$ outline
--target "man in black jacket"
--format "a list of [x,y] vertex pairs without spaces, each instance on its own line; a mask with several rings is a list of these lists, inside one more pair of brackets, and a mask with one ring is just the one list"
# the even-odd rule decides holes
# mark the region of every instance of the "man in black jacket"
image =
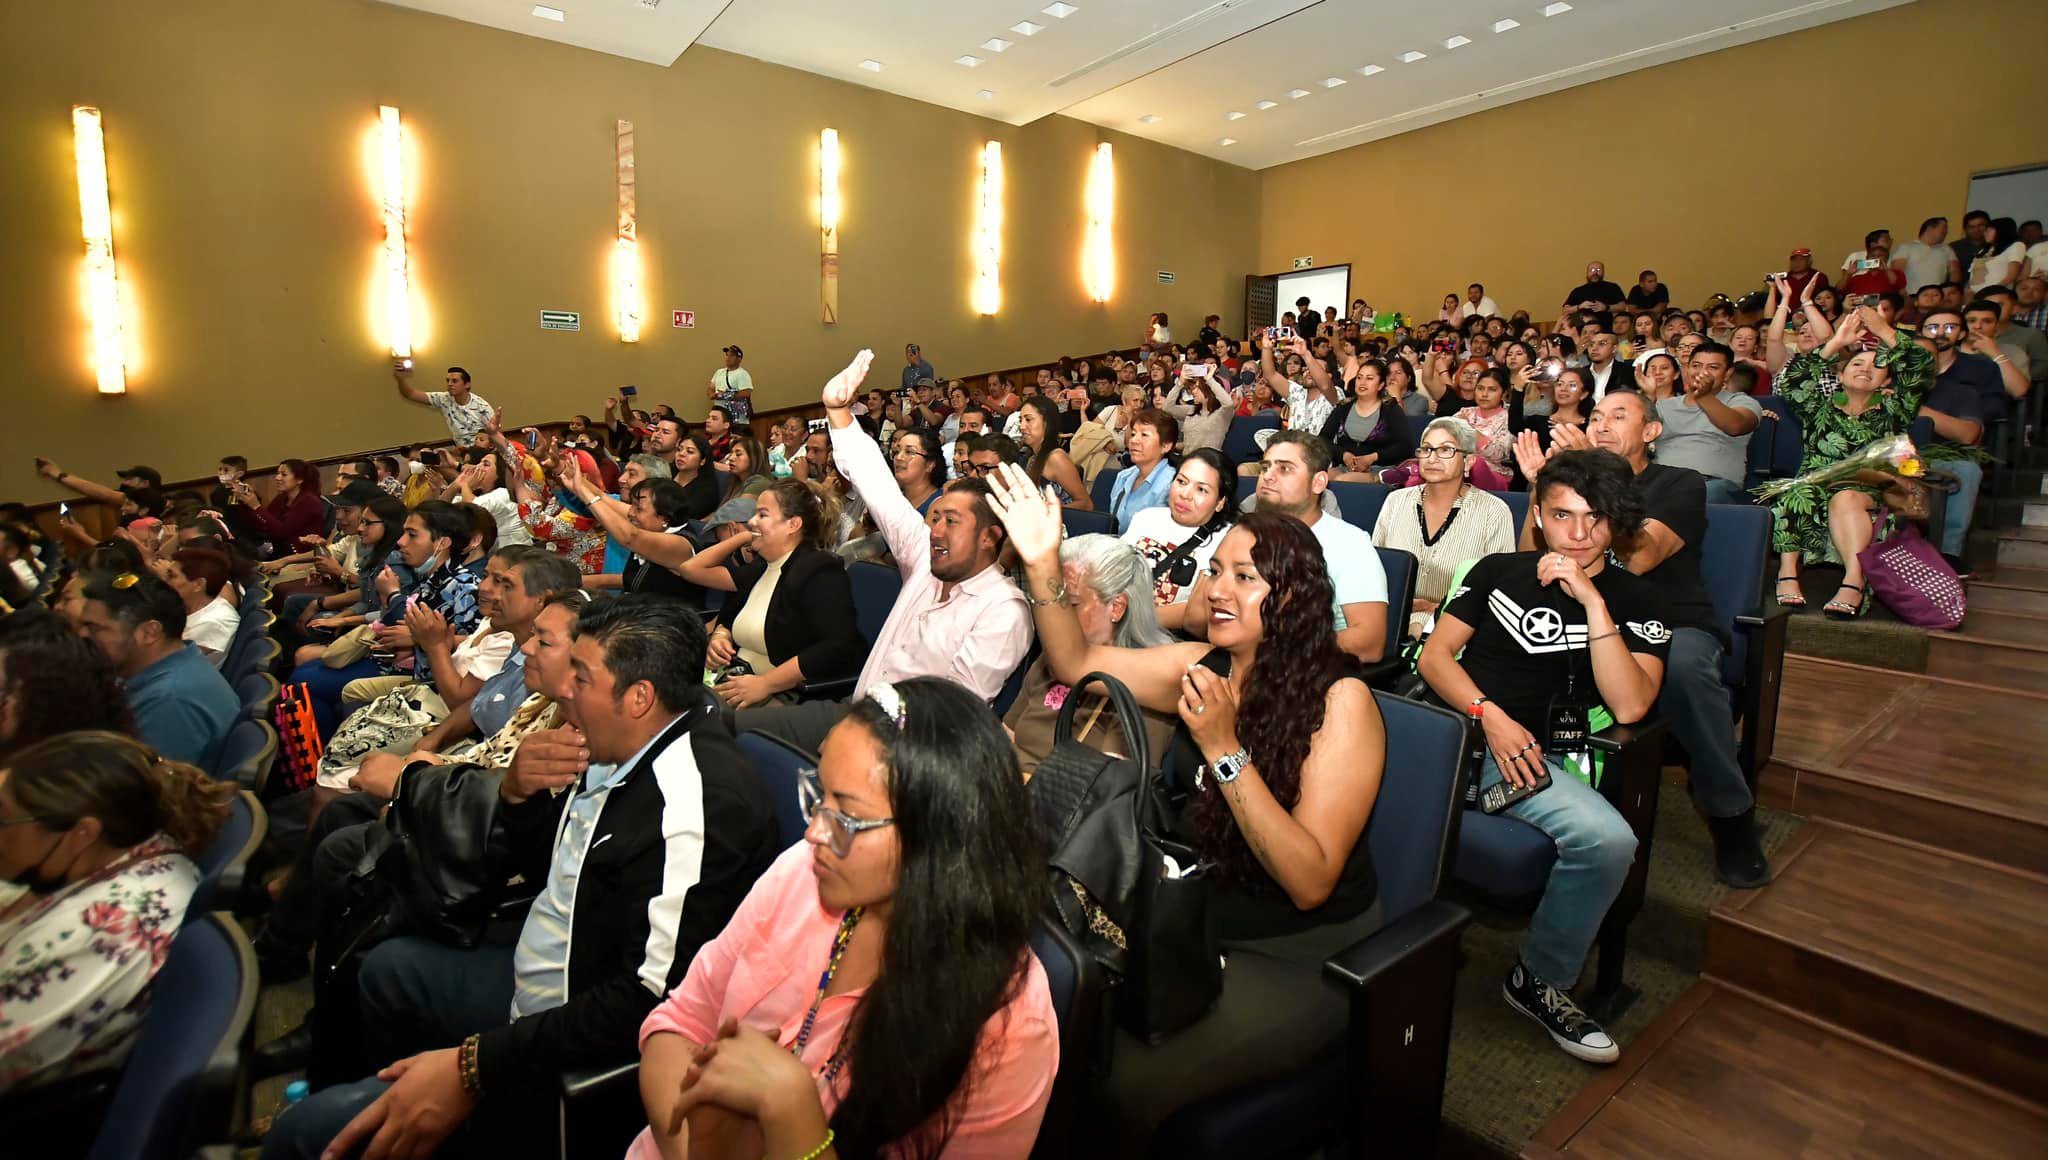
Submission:
[[[348,1154],[373,1142],[407,1155],[531,1154],[536,1141],[556,1139],[560,1073],[627,1062],[636,1056],[638,1026],[659,999],[680,982],[700,946],[718,933],[779,849],[768,794],[709,703],[701,682],[707,640],[700,620],[681,603],[636,593],[588,608],[578,620],[568,685],[552,691],[572,726],[528,735],[503,778],[497,822],[513,868],[541,886],[516,943],[463,950],[412,935],[391,939],[364,957],[359,983],[363,1028],[377,1076],[324,1089],[286,1111],[264,1142],[265,1158]],[[628,1124],[608,1152],[619,1155],[632,1135]]]

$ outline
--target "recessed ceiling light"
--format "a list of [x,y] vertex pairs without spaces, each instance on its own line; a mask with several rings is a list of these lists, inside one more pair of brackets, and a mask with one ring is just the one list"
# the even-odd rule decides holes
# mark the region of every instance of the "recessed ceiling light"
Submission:
[[1323,88],[1330,89],[1343,85],[1347,83],[1343,78],[1333,76],[1324,78],[1320,83]]
[[1309,90],[1297,88],[1289,91],[1287,95],[1292,99],[1301,99],[1311,95]]
[[1558,2],[1546,5],[1542,10],[1542,14],[1547,17],[1553,17],[1564,14],[1573,10],[1573,6],[1568,3]]
[[859,66],[863,70],[877,73],[883,70],[885,66],[882,62],[871,59],[864,59]]
[[1139,118],[1140,123],[1145,124],[1157,124],[1162,118],[1156,114],[1146,114]]
[[1043,30],[1043,26],[1026,20],[1010,26],[1011,31],[1026,37],[1033,36]]
[[1226,120],[1231,121],[1242,119],[1247,115],[1243,112],[1234,110],[1226,113],[1225,116]]
[[563,10],[543,5],[535,5],[532,10],[531,15],[538,18],[559,22],[565,22],[565,14]]
[[1513,19],[1503,19],[1495,22],[1492,26],[1492,31],[1497,34],[1506,32],[1519,27],[1519,22]]
[[1042,13],[1060,19],[1064,19],[1078,11],[1077,7],[1069,4],[1056,2],[1042,9]]
[[1260,111],[1269,110],[1277,106],[1277,102],[1270,100],[1262,100],[1256,103],[1255,108]]
[[983,42],[980,47],[992,52],[1000,53],[1005,51],[1011,46],[1011,42],[993,37]]
[[1373,76],[1385,71],[1383,67],[1376,64],[1370,64],[1357,70],[1359,75],[1368,77]]
[[1234,146],[1237,142],[1235,138],[1224,137],[1218,139],[1218,145],[1222,147]]
[[1447,39],[1443,42],[1445,48],[1453,50],[1467,45],[1471,43],[1470,39],[1461,35],[1456,35]]
[[1414,63],[1426,59],[1427,54],[1423,52],[1415,50],[1410,50],[1399,55],[1398,59],[1403,63]]
[[973,68],[982,63],[981,59],[970,54],[966,54],[956,58],[953,62],[964,67]]
[[996,96],[995,91],[984,89],[978,91],[977,96],[983,100],[993,100]]

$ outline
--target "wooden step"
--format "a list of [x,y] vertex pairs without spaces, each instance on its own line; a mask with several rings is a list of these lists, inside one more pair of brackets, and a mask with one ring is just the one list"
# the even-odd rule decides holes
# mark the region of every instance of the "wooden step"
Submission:
[[1715,983],[1702,981],[1687,991],[1627,1047],[1620,1063],[1602,1071],[1540,1130],[1521,1154],[1527,1160],[1556,1160],[1561,1157],[1655,1157],[1667,1160],[1727,1160],[1732,1157],[1933,1157],[1986,1160],[2039,1156],[2048,1144],[2048,1113]]
[[1930,633],[1926,675],[1971,681],[1996,687],[2048,693],[2048,644],[2032,643],[2007,637],[1972,633],[1966,619],[1965,627],[1953,632]]
[[1960,632],[1967,636],[2004,642],[2048,646],[2048,614],[2042,614],[1982,609],[1972,602]]
[[2019,526],[2002,528],[1998,532],[1997,558],[1998,565],[2037,569],[2048,567],[2048,527]]
[[1808,823],[1778,855],[1773,882],[1762,890],[1735,893],[1710,912],[1704,975],[2038,1105],[2048,1103],[2048,990],[2041,986],[2048,950],[2048,880],[1826,823]]
[[1772,761],[1757,785],[1762,803],[1807,817],[1882,833],[2022,871],[2048,876],[2048,778],[2039,774],[2048,745],[2048,698],[1970,683],[1804,657],[1787,656],[1782,672],[1781,702]]
[[2031,587],[2009,585],[1990,579],[1969,580],[1967,587],[1968,607],[1972,614],[1981,609],[1990,611],[2011,612],[2048,616],[2048,593]]

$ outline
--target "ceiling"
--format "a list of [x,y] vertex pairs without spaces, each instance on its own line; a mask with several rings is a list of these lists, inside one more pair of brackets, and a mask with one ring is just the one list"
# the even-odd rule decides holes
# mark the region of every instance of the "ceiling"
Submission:
[[1256,170],[1329,152],[1580,84],[1911,2],[1907,0],[1442,0],[1071,0],[1059,5],[1046,0],[550,0],[562,21],[536,18],[532,0],[385,0],[391,3],[666,66],[695,42],[1020,126],[1055,112]]

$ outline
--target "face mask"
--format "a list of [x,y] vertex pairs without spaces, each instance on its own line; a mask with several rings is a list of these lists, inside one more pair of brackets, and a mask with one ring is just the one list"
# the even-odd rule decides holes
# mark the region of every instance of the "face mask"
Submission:
[[422,474],[425,470],[425,466],[421,461],[415,460],[409,460],[407,463],[408,474],[415,476]]

